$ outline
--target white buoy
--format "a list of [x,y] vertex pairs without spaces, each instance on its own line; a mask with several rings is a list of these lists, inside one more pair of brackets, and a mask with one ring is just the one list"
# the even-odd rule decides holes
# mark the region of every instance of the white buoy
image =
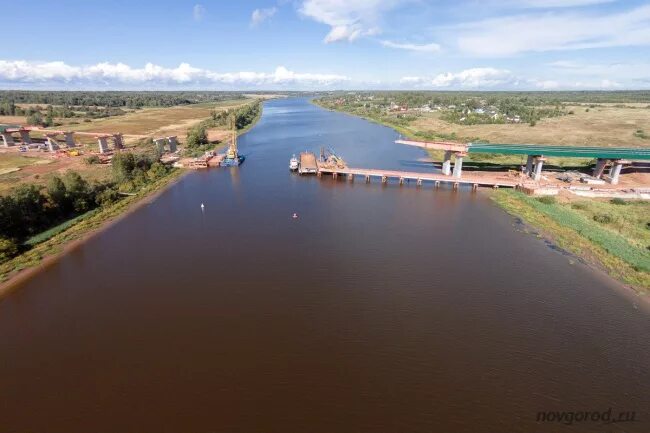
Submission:
[[297,219],[298,217],[297,213],[293,213],[292,217],[293,219]]
[[203,213],[205,207],[203,203],[201,203],[201,206],[200,206]]

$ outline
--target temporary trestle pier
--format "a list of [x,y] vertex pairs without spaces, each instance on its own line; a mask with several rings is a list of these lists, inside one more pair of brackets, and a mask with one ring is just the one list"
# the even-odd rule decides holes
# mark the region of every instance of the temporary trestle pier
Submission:
[[421,186],[425,182],[431,182],[437,187],[444,183],[449,184],[455,189],[462,185],[468,185],[475,189],[479,187],[491,187],[493,188],[504,187],[515,188],[521,183],[514,180],[506,179],[498,179],[492,178],[488,179],[476,176],[465,176],[461,178],[452,177],[442,174],[414,172],[376,169],[353,168],[347,167],[342,169],[319,166],[317,174],[320,178],[323,174],[328,174],[335,178],[342,176],[351,182],[357,177],[362,177],[368,184],[372,178],[380,179],[383,184],[387,183],[391,180],[399,182],[400,185],[406,182],[414,181],[417,186]]

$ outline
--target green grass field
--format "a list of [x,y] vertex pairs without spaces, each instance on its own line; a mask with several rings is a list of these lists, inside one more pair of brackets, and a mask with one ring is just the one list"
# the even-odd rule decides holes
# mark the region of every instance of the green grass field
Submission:
[[570,198],[536,198],[511,190],[497,191],[493,196],[494,201],[509,213],[519,217],[527,223],[541,230],[550,237],[561,247],[594,264],[602,266],[609,274],[634,287],[640,293],[647,294],[650,289],[650,202],[611,200],[577,200]]

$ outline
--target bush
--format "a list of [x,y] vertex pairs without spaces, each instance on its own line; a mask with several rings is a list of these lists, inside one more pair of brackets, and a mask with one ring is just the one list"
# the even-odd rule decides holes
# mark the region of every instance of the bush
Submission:
[[570,206],[574,209],[579,210],[583,210],[587,209],[587,205],[586,204],[582,202],[577,202],[579,203],[574,203]]
[[18,251],[18,248],[16,242],[8,238],[0,237],[0,262],[8,260],[16,255]]
[[593,220],[599,223],[606,224],[613,222],[613,218],[611,216],[604,214],[598,214],[593,216]]
[[621,198],[617,197],[610,200],[610,203],[616,205],[627,205],[628,203],[627,201]]
[[87,157],[85,160],[86,164],[91,165],[96,164],[100,164],[101,162],[100,158],[96,155],[94,155]]
[[541,203],[549,205],[555,204],[556,202],[556,198],[553,196],[543,196],[536,199]]
[[115,190],[111,188],[108,188],[97,194],[96,201],[99,206],[106,206],[116,202],[120,199],[119,193]]

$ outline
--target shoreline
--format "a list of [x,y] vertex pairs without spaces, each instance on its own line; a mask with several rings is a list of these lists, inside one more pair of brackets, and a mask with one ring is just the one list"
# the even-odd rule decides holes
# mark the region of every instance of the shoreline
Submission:
[[[131,201],[127,203],[119,202],[112,206],[116,207],[120,205],[127,206],[122,211],[101,221],[97,227],[93,227],[79,233],[79,237],[69,240],[64,240],[59,244],[56,237],[70,234],[67,230],[40,245],[45,245],[52,240],[52,248],[58,247],[58,251],[43,255],[36,264],[28,266],[13,273],[9,273],[7,279],[0,283],[0,302],[23,282],[27,281],[42,271],[55,264],[68,254],[127,217],[142,207],[151,203],[159,196],[191,172],[190,170],[178,169],[177,172],[170,173],[169,177],[161,179],[163,183],[146,192],[141,196],[132,196]],[[103,212],[109,212],[114,209],[110,207],[99,212],[91,218],[101,218]],[[9,264],[14,260],[23,257],[23,254],[5,263]],[[24,254],[36,250],[37,246]],[[69,230],[75,229],[73,225]]]
[[646,284],[648,273],[636,269],[629,263],[623,259],[572,228],[543,213],[538,213],[529,203],[509,191],[499,191],[490,194],[492,202],[508,216],[517,220],[525,227],[531,229],[527,232],[535,235],[560,251],[573,257],[595,272],[606,276],[616,282],[624,292],[633,296],[650,308],[650,288]]
[[650,313],[650,297],[647,292],[643,292],[639,290],[632,285],[610,274],[604,265],[596,260],[581,256],[576,253],[561,246],[556,237],[550,230],[543,228],[536,227],[518,215],[507,210],[497,204],[498,208],[518,226],[523,234],[535,237],[535,240],[544,242],[547,247],[568,258],[570,262],[576,261],[570,265],[577,265],[586,267],[589,271],[593,273],[600,279],[615,283],[614,290],[633,304],[635,308],[642,308],[645,312]]

